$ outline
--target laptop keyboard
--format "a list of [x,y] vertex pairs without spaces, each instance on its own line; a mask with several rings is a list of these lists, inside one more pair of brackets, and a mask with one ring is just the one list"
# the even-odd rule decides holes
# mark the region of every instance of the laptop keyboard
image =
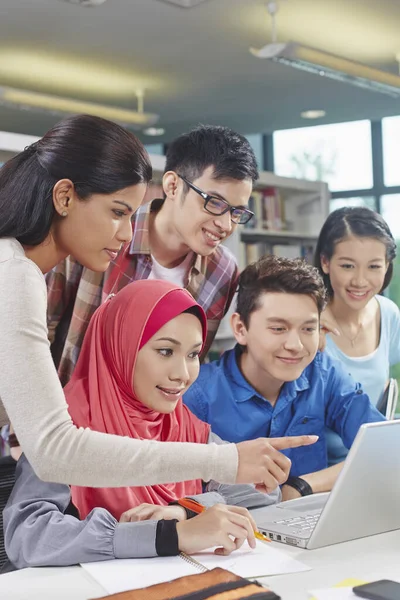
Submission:
[[287,519],[274,521],[275,524],[283,524],[293,529],[293,531],[300,532],[307,532],[311,533],[315,526],[320,516],[320,513],[312,515],[307,515],[303,517],[292,517]]

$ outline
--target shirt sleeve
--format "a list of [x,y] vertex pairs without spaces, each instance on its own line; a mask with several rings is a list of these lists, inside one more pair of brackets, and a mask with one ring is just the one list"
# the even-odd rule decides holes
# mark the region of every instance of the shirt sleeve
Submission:
[[111,435],[75,427],[68,413],[66,400],[53,362],[47,337],[46,314],[46,288],[43,277],[31,261],[14,259],[0,263],[0,366],[0,397],[22,447],[38,476],[43,480],[94,487],[137,486],[197,479],[207,480],[214,478],[225,483],[235,482],[238,463],[238,453],[235,445],[224,446],[189,443],[158,442]]
[[47,566],[66,566],[84,562],[108,560],[116,558],[156,557],[156,533],[157,521],[146,521],[120,524],[108,511],[102,508],[94,508],[83,522],[71,515],[64,514],[70,502],[70,488],[66,485],[42,482],[36,475],[26,458],[23,454],[17,465],[15,486],[3,514],[5,546],[8,557],[16,568]]
[[334,361],[329,371],[327,384],[326,399],[326,426],[333,430],[340,435],[345,446],[350,448],[357,434],[359,427],[365,423],[383,421],[385,420],[384,416],[372,405],[367,395],[360,386],[345,370],[339,361]]

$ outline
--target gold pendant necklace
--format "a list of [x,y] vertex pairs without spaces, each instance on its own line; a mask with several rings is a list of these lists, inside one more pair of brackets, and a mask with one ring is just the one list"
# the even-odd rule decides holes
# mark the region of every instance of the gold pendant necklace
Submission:
[[362,321],[358,326],[358,330],[355,336],[352,338],[348,335],[340,324],[337,318],[333,315],[336,322],[339,328],[342,333],[350,343],[352,347],[354,347],[358,337],[363,327]]

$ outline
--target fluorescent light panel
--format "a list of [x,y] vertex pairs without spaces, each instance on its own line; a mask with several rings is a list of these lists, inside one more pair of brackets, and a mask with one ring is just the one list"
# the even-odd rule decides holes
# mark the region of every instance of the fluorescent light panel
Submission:
[[301,117],[307,119],[316,119],[324,117],[326,115],[326,111],[321,109],[312,109],[301,112]]
[[33,109],[37,109],[55,113],[79,114],[83,113],[101,117],[107,119],[129,126],[139,128],[151,126],[155,124],[159,119],[159,115],[155,114],[135,111],[122,108],[66,98],[7,87],[0,87],[0,103],[12,107],[17,106],[21,108]]
[[264,58],[302,70],[339,81],[352,84],[369,90],[386,94],[395,98],[400,98],[400,76],[396,75],[316,49],[293,42],[287,43],[277,43],[269,44],[260,49],[250,48],[250,53],[259,58]]
[[206,1],[207,0],[159,0],[161,1],[176,5],[183,8],[191,8],[202,3]]

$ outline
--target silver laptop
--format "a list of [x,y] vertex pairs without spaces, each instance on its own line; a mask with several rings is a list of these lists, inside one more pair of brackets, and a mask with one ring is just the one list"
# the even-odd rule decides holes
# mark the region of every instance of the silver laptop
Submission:
[[345,464],[331,492],[326,494],[318,494],[281,503],[273,506],[256,509],[251,511],[260,531],[273,540],[303,548],[313,549],[380,533],[400,529],[400,420],[362,425],[346,459]]

